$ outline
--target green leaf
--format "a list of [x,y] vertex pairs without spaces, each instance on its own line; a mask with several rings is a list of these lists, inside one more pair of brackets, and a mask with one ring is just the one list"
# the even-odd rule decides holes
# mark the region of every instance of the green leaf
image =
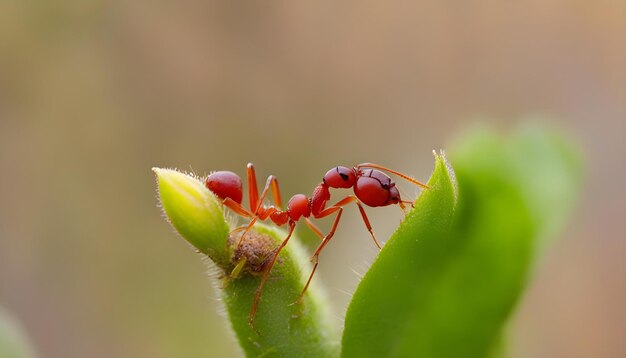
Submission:
[[433,188],[424,191],[397,231],[390,239],[360,284],[347,311],[342,351],[344,357],[486,357],[502,349],[502,339],[504,327],[523,291],[539,247],[557,232],[564,220],[575,197],[579,181],[580,167],[574,149],[557,136],[539,129],[526,129],[515,137],[504,139],[488,131],[478,131],[467,137],[452,152],[455,173],[450,170],[441,156],[437,157],[435,170],[428,184]]
[[411,344],[410,340],[417,337],[409,332],[415,325],[418,314],[429,313],[420,309],[418,304],[426,299],[433,282],[427,278],[437,273],[444,257],[448,255],[448,249],[453,243],[448,237],[454,214],[456,195],[453,182],[443,157],[438,156],[432,177],[427,184],[432,188],[422,192],[413,210],[408,214],[396,232],[386,244],[376,260],[357,288],[347,312],[343,340],[342,355],[349,357],[402,356],[404,345]]
[[[224,219],[223,209],[214,195],[197,178],[172,170],[154,168],[157,177],[161,204],[170,221],[182,237],[218,265],[210,276],[220,291],[228,313],[229,320],[246,355],[252,357],[336,357],[339,351],[339,340],[325,297],[318,286],[312,283],[305,295],[303,303],[293,304],[298,298],[311,269],[296,237],[292,238],[281,252],[264,287],[254,323],[254,330],[248,323],[253,300],[261,279],[261,267],[287,235],[283,230],[259,224],[253,227],[240,250],[235,249],[236,244],[229,241],[229,228]],[[245,266],[238,266],[242,255],[247,258]],[[236,266],[238,274],[230,276]]]

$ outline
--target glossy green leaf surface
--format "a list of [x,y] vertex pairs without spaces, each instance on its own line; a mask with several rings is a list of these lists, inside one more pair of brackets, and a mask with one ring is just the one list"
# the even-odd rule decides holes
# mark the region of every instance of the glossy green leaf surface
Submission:
[[432,187],[421,194],[412,210],[386,245],[360,284],[347,311],[342,347],[343,357],[488,357],[501,348],[503,329],[526,285],[538,248],[558,231],[568,213],[579,184],[580,166],[575,151],[559,137],[541,129],[524,129],[511,138],[502,138],[488,131],[477,131],[460,142],[450,153],[455,172],[451,171],[441,156],[437,157],[435,169],[428,184]]

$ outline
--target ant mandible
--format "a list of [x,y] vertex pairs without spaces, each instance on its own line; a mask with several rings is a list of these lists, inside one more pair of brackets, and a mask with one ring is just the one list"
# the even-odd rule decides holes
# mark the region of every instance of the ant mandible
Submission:
[[[379,207],[397,204],[404,210],[406,205],[412,202],[402,200],[394,182],[384,171],[394,174],[425,189],[429,187],[405,174],[373,163],[364,163],[351,168],[340,166],[331,169],[325,174],[321,183],[316,186],[310,198],[302,194],[296,194],[287,202],[287,209],[283,210],[281,195],[276,177],[270,174],[262,192],[259,197],[256,175],[253,164],[249,163],[247,167],[247,179],[250,211],[242,206],[242,182],[238,175],[229,171],[219,171],[211,173],[205,180],[206,187],[219,197],[224,205],[239,215],[251,219],[238,242],[238,249],[244,237],[258,220],[263,221],[269,219],[278,226],[289,225],[289,230],[286,237],[275,251],[269,262],[265,267],[261,281],[256,291],[250,314],[249,323],[252,326],[264,285],[281,251],[285,247],[292,235],[297,222],[303,218],[308,227],[322,240],[311,259],[314,265],[311,273],[297,301],[301,301],[309,285],[318,266],[320,253],[332,238],[340,220],[345,205],[353,202],[357,205],[364,223],[378,249],[382,249],[376,238],[362,204],[372,207]],[[353,188],[354,195],[349,195],[331,206],[325,207],[330,197],[330,188]],[[311,216],[317,219],[329,216],[336,213],[334,221],[328,234],[324,236],[320,229],[308,218]],[[265,206],[263,203],[270,189],[276,206]]]

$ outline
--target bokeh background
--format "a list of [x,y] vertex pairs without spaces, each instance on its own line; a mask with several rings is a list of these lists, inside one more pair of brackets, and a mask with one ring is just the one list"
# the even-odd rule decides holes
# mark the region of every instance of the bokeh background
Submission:
[[[615,1],[402,1],[343,3],[324,1],[309,2],[81,1],[7,1],[0,2],[0,306],[19,322],[41,357],[229,357],[241,354],[220,314],[218,297],[205,276],[206,265],[171,229],[158,210],[152,166],[174,167],[202,174],[225,168],[244,175],[246,162],[255,162],[259,176],[278,175],[284,195],[310,192],[330,167],[366,161],[378,162],[427,180],[433,163],[431,149],[445,147],[474,122],[483,121],[506,132],[530,116],[558,128],[578,142],[586,162],[586,178],[578,209],[562,237],[545,255],[511,324],[511,357],[626,357],[626,291],[625,236],[626,194],[626,3]],[[376,253],[354,207],[348,209],[335,239],[324,253],[318,278],[324,281],[339,323],[354,288]],[[387,238],[403,216],[398,209],[368,210],[378,237]],[[418,195],[410,185],[400,184],[406,198]]]

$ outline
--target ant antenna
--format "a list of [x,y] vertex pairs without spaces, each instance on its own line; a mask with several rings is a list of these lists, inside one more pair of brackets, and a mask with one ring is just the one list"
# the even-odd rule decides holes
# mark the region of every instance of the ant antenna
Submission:
[[425,189],[429,189],[431,188],[427,185],[405,174],[385,167],[377,164],[369,163],[363,163],[356,166],[357,169],[364,167],[372,168],[386,171],[396,175],[423,188]]

